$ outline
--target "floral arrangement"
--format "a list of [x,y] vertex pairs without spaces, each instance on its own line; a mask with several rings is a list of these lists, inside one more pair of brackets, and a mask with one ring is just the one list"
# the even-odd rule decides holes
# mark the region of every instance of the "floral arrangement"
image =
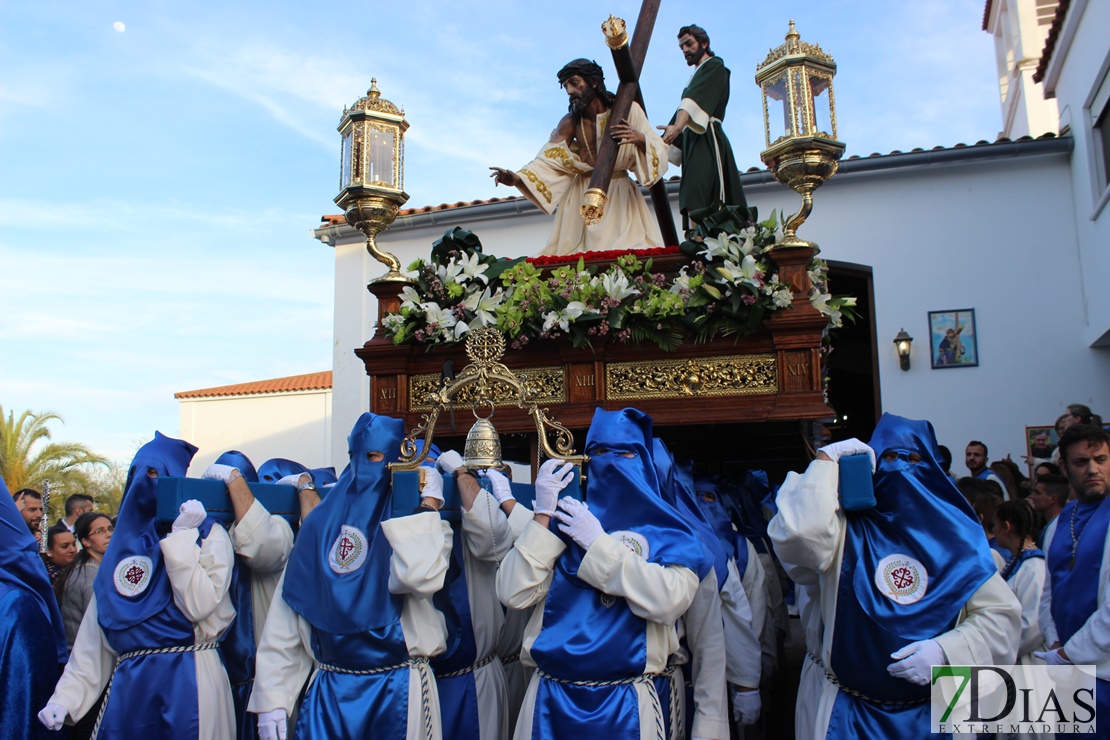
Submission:
[[[429,260],[417,260],[407,268],[417,283],[402,290],[400,312],[384,317],[385,334],[396,344],[411,342],[433,345],[460,342],[468,331],[492,325],[505,334],[511,348],[518,349],[533,340],[569,337],[575,347],[589,346],[595,337],[631,343],[650,342],[671,351],[688,338],[703,342],[718,336],[751,334],[774,312],[792,307],[792,290],[780,281],[769,248],[782,238],[774,212],[768,220],[757,222],[755,211],[729,207],[702,213],[691,239],[677,249],[692,260],[673,277],[652,270],[652,259],[641,251],[615,252],[604,256],[617,261],[604,269],[589,265],[581,255],[545,274],[536,258],[507,260],[483,254],[477,236],[456,226],[435,242]],[[854,319],[855,298],[828,294],[826,263],[815,259],[808,272],[814,286],[809,297],[811,304],[830,319],[830,327],[840,326],[845,318]],[[654,251],[673,255],[675,248]]]

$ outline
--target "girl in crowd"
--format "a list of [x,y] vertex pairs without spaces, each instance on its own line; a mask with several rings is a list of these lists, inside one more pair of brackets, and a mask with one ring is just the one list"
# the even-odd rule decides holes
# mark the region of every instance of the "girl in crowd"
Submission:
[[79,516],[74,525],[75,533],[83,548],[61,574],[55,584],[55,590],[60,604],[66,633],[67,647],[72,649],[77,632],[92,594],[92,585],[102,558],[106,550],[114,529],[109,518],[102,513],[89,512]]
[[995,542],[1012,553],[1012,557],[1000,573],[1014,592],[1022,606],[1019,663],[1030,664],[1035,662],[1030,653],[1046,649],[1038,621],[1038,609],[1045,578],[1045,553],[1036,547],[1035,539],[1039,526],[1036,513],[1027,502],[1010,500],[1002,503],[995,512],[994,523]]

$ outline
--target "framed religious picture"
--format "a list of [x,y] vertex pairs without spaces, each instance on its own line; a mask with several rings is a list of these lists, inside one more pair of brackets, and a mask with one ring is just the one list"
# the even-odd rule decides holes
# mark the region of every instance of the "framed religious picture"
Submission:
[[963,367],[975,367],[979,365],[974,309],[956,309],[958,310],[928,311],[932,369]]
[[1059,440],[1055,427],[1051,426],[1025,426],[1025,433],[1027,444],[1027,459],[1044,459],[1051,460],[1053,455],[1057,448]]

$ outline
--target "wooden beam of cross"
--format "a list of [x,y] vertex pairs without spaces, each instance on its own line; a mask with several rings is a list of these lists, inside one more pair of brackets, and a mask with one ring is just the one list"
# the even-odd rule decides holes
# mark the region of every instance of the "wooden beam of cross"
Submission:
[[[620,81],[609,117],[610,124],[627,118],[634,99],[646,111],[639,83],[639,79],[661,0],[643,0],[630,45],[624,29],[624,22],[611,16],[603,25]],[[586,223],[597,223],[602,215],[617,156],[619,145],[610,135],[602,137],[582,214]],[[672,246],[679,244],[664,181],[660,180],[650,187],[649,191],[665,245]],[[601,197],[590,199],[590,190]]]

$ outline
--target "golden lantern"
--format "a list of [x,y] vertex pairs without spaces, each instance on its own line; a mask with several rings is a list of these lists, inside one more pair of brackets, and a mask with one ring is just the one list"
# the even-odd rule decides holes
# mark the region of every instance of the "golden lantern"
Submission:
[[816,248],[816,244],[798,239],[795,232],[812,212],[812,192],[835,174],[846,145],[838,140],[833,87],[836,65],[832,57],[817,45],[803,42],[791,19],[784,44],[770,51],[763,63],[757,66],[755,78],[761,89],[767,148],[759,155],[777,180],[802,195],[802,208],[783,223],[783,241],[775,248],[804,247]]
[[370,282],[398,281],[413,282],[400,271],[401,266],[397,257],[376,247],[375,237],[391,225],[401,207],[410,197],[404,190],[404,135],[410,124],[404,119],[404,112],[391,102],[382,98],[376,84],[376,78],[372,78],[372,84],[365,97],[360,98],[351,108],[345,108],[338,129],[342,138],[341,173],[341,192],[334,200],[344,211],[347,222],[367,236],[367,249],[373,257],[387,266],[388,273]]

